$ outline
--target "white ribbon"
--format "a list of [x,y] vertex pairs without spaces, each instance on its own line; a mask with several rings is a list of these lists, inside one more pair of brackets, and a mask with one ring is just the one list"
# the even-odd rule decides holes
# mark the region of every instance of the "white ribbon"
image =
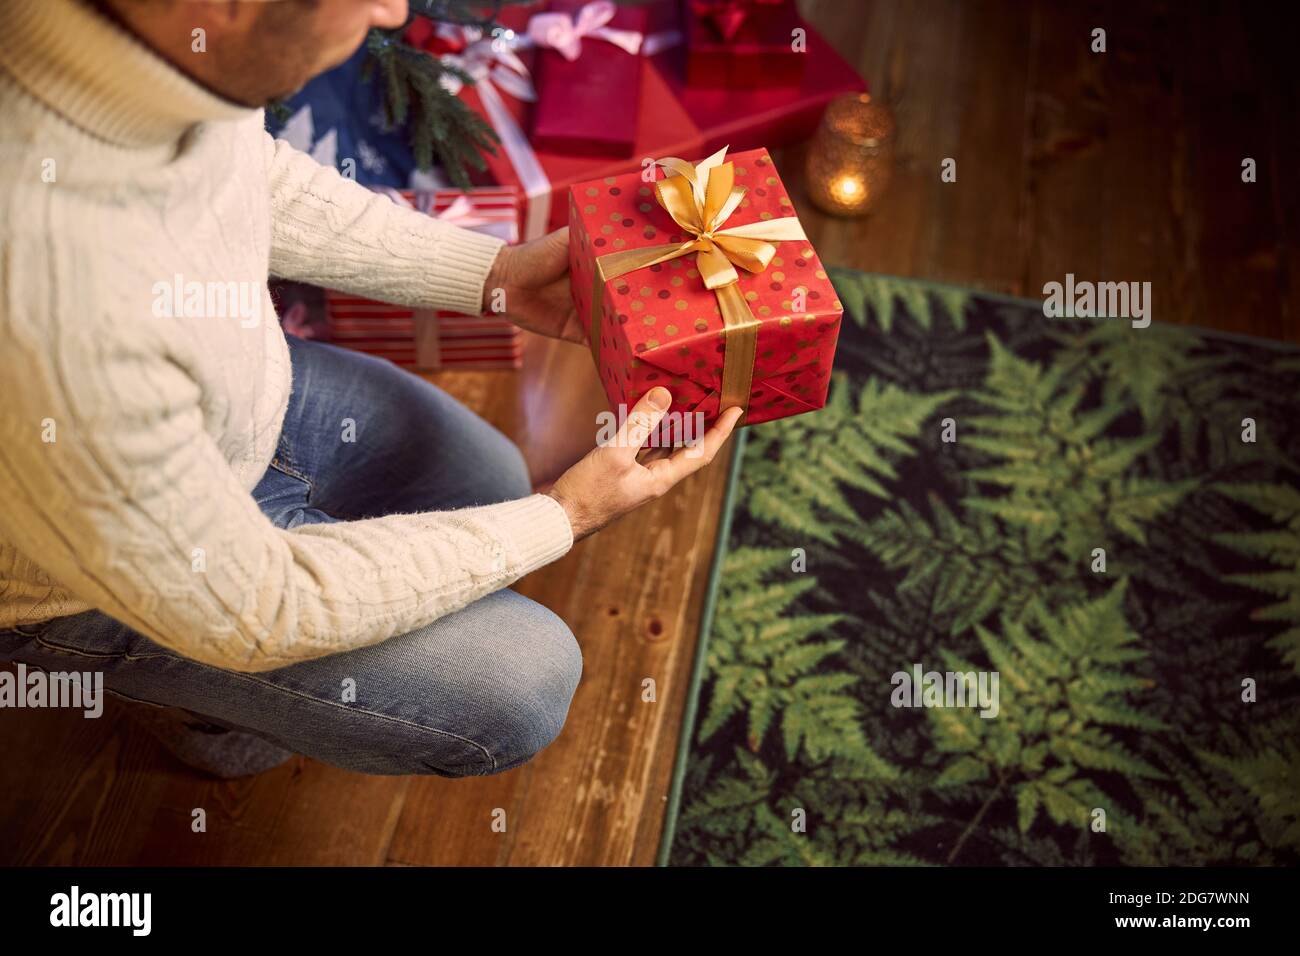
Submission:
[[[527,69],[505,37],[485,38],[477,28],[464,27],[461,36],[468,42],[462,53],[442,55],[442,61],[458,68],[473,79],[488,121],[501,140],[501,145],[515,172],[526,199],[525,221],[523,231],[525,240],[539,237],[545,233],[551,210],[551,183],[527,137],[502,100],[498,88],[523,101],[536,101],[536,93]],[[463,85],[461,80],[449,72],[443,72],[442,84],[453,95],[458,95]]]
[[643,35],[636,31],[608,27],[616,12],[615,4],[609,0],[593,0],[582,7],[572,16],[562,12],[539,13],[530,18],[527,29],[527,36],[533,45],[554,49],[567,60],[574,61],[580,56],[583,38],[599,39],[614,44],[633,56],[640,52]]
[[673,28],[646,35],[641,46],[641,53],[645,56],[654,56],[663,51],[683,42],[684,36],[683,31]]
[[672,28],[644,35],[636,31],[611,28],[604,26],[615,14],[615,5],[607,0],[594,0],[582,8],[572,17],[565,13],[553,12],[534,15],[529,22],[526,33],[515,41],[517,48],[545,47],[555,49],[571,61],[579,57],[582,38],[587,36],[613,43],[633,55],[653,56],[682,42],[684,37],[680,29]]

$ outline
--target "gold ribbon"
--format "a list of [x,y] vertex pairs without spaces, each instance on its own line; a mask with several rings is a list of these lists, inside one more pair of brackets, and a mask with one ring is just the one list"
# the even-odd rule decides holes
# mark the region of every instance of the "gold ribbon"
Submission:
[[714,291],[724,323],[724,357],[719,412],[736,404],[746,413],[751,389],[759,324],[740,289],[737,267],[756,274],[765,271],[775,254],[775,242],[807,239],[797,217],[784,217],[721,229],[743,199],[746,189],[734,184],[734,165],[725,161],[725,147],[696,165],[672,156],[655,162],[673,174],[655,183],[656,200],[691,238],[681,243],[670,243],[605,254],[595,260],[590,338],[593,357],[599,362],[600,307],[605,283],[631,272],[695,253],[696,265],[707,289]]

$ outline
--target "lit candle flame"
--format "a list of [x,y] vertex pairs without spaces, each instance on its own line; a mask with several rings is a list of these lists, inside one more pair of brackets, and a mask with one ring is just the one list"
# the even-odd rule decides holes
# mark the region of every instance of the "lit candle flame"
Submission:
[[831,188],[837,199],[847,205],[853,205],[862,200],[865,190],[863,181],[858,177],[850,175],[843,175],[834,181]]

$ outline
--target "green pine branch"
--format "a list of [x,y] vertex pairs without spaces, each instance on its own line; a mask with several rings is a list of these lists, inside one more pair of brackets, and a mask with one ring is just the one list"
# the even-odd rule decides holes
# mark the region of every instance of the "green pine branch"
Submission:
[[407,130],[418,169],[429,169],[436,163],[441,165],[457,188],[466,189],[470,186],[469,169],[482,170],[486,168],[483,153],[495,154],[499,138],[488,123],[441,84],[445,73],[453,74],[463,83],[473,84],[473,80],[460,70],[446,65],[438,58],[401,41],[401,31],[372,30],[366,42],[370,57],[363,69],[363,77],[369,81],[377,80],[383,84],[383,119],[388,130]]

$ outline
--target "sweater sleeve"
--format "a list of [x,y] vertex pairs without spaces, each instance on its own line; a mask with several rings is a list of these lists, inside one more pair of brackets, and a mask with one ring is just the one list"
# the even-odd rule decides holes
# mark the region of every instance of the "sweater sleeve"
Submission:
[[476,314],[482,309],[484,283],[502,243],[499,239],[443,223],[433,217],[405,207],[346,178],[263,130],[272,201],[271,273],[279,277],[303,281],[388,302]]
[[376,643],[427,624],[559,557],[572,546],[571,528],[560,504],[542,494],[491,506],[279,529],[269,521],[235,475],[205,424],[201,388],[187,367],[189,343],[139,317],[118,315],[95,278],[96,255],[69,242],[10,241],[0,245],[0,381],[12,383],[0,412],[0,537],[39,564],[60,586],[159,643],[197,661],[233,670],[261,671]]

